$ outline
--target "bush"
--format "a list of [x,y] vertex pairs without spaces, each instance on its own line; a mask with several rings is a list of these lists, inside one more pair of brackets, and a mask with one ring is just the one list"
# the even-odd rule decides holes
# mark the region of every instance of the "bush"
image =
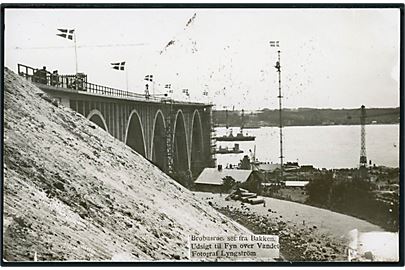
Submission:
[[307,203],[357,217],[363,219],[367,220],[373,223],[384,227],[390,230],[394,230],[398,223],[395,213],[395,208],[391,210],[394,214],[388,211],[390,207],[379,201],[375,197],[372,191],[374,189],[373,184],[365,180],[359,178],[355,178],[346,180],[333,180],[332,176],[327,174],[311,181],[306,187],[308,198]]

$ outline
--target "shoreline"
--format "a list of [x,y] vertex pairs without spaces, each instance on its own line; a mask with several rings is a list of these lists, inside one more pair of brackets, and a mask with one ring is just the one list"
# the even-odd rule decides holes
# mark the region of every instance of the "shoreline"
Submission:
[[[321,124],[317,125],[283,125],[283,128],[294,127],[321,127],[340,126],[361,126],[361,124],[326,124],[324,125]],[[280,127],[277,125],[264,125],[264,126],[244,127],[245,130],[256,129],[268,127],[272,127],[276,128]],[[399,121],[398,123],[387,123],[365,124],[365,126],[373,126],[400,125]],[[214,128],[226,128],[226,125],[222,125],[214,124]],[[229,128],[239,128],[239,126],[229,126]]]

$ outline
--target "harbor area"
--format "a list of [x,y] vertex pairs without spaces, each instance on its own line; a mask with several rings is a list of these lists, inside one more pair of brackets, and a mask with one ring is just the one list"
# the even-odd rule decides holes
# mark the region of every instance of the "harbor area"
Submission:
[[193,190],[200,191],[227,194],[239,188],[244,189],[248,192],[267,197],[295,202],[326,209],[365,220],[392,232],[397,232],[399,224],[399,169],[382,166],[371,165],[364,168],[319,169],[311,165],[301,165],[297,162],[285,162],[282,172],[280,164],[260,162],[245,155],[237,165],[217,166],[217,168],[205,168],[194,183]]

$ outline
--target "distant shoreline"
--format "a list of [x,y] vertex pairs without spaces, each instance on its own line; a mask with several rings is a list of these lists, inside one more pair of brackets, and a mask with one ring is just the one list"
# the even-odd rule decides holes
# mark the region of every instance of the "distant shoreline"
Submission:
[[[284,125],[283,128],[288,127],[318,127],[337,126],[360,126],[360,124],[327,124],[323,125]],[[253,127],[245,126],[244,129],[257,129],[267,127],[278,127],[278,125],[265,125],[263,126],[255,126]],[[400,125],[399,121],[398,123],[386,123],[366,124],[366,126],[370,126],[389,125]],[[227,126],[220,124],[222,125],[216,125],[215,128],[222,127],[220,128],[225,127]],[[239,128],[239,126],[229,126],[229,128]]]
[[[282,113],[282,120],[283,126],[318,126],[341,125],[361,125],[360,113],[360,109],[342,109],[338,110],[330,109],[304,109],[290,110],[284,109]],[[213,122],[220,125],[239,126],[243,123],[244,127],[279,126],[280,112],[276,110],[262,110],[262,111],[247,113],[249,112],[235,111],[213,111]],[[384,124],[396,124],[401,122],[400,113],[400,108],[384,108],[380,109],[374,108],[366,109],[365,125]]]

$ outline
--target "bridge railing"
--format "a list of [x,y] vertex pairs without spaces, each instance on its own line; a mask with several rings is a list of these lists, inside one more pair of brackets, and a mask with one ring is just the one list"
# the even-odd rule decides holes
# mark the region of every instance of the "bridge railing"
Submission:
[[44,85],[48,85],[53,87],[71,89],[80,91],[84,91],[95,94],[112,96],[133,98],[136,99],[151,100],[160,102],[167,99],[167,97],[156,97],[149,95],[142,94],[131,92],[109,87],[95,84],[87,82],[87,76],[79,72],[77,75],[60,75],[56,73],[52,73],[44,69],[38,69],[27,66],[22,64],[18,64],[18,74],[35,83],[39,83]]

